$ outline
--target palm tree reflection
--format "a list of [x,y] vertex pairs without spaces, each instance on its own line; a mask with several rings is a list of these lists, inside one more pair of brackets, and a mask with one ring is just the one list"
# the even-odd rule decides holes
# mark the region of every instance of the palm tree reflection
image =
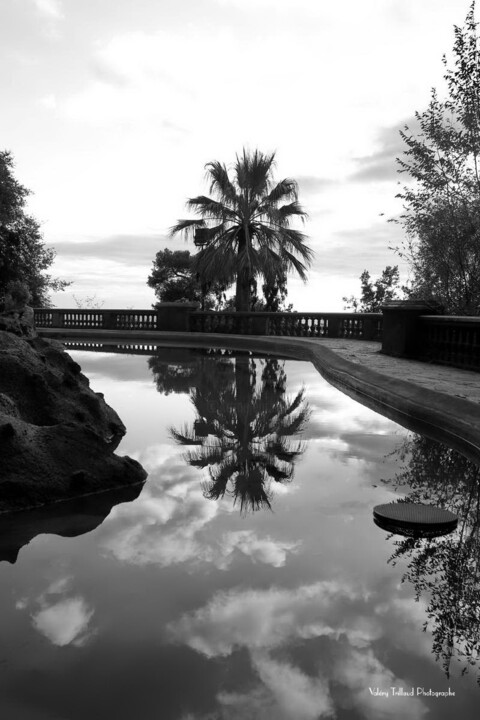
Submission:
[[[304,443],[292,439],[303,431],[309,416],[309,409],[304,397],[303,388],[293,399],[285,396],[286,378],[283,361],[269,358],[261,362],[247,356],[240,356],[200,374],[197,388],[190,393],[197,417],[192,426],[181,430],[171,429],[171,435],[178,444],[196,447],[185,454],[185,459],[191,466],[201,469],[208,468],[209,478],[203,485],[204,497],[216,500],[230,494],[242,513],[271,507],[272,483],[285,483],[293,478],[295,462],[304,450]],[[262,368],[260,383],[257,383],[257,366]]]
[[[480,657],[480,467],[453,450],[424,437],[415,435],[407,440],[399,452],[404,464],[394,482],[399,487],[407,485],[412,489],[407,501],[429,503],[449,510],[459,517],[458,529],[449,535],[436,539],[408,538],[395,541],[396,549],[389,561],[393,564],[402,559],[408,562],[403,579],[413,584],[417,601],[424,594],[427,600],[427,618],[422,629],[430,629],[433,637],[433,650],[436,660],[440,660],[446,675],[450,676],[452,658],[463,664],[462,674],[466,673],[469,666],[477,666]],[[476,679],[480,685],[480,676]]]

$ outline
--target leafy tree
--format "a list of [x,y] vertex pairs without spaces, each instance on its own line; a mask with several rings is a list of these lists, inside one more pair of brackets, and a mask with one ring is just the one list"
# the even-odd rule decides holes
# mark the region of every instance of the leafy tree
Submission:
[[205,375],[217,376],[224,371],[225,364],[231,367],[231,362],[226,351],[215,349],[207,349],[175,348],[163,347],[159,353],[150,357],[148,361],[148,366],[152,372],[154,381],[158,392],[167,395],[171,393],[179,394],[181,393],[188,394],[193,388],[197,387]]
[[167,248],[157,252],[147,284],[154,289],[159,302],[178,302],[193,301],[200,302],[202,309],[221,309],[224,300],[225,288],[219,283],[201,283],[197,274],[192,270],[193,258],[188,250],[180,251],[172,251]]
[[286,178],[275,185],[272,178],[275,154],[265,155],[257,150],[250,154],[244,149],[241,157],[237,156],[231,179],[225,165],[217,161],[209,162],[206,167],[212,198],[202,195],[188,200],[187,207],[198,215],[199,219],[180,220],[171,230],[171,234],[183,233],[187,237],[193,237],[199,250],[194,259],[192,268],[204,282],[219,282],[227,287],[236,281],[235,307],[236,311],[248,311],[251,307],[252,284],[260,275],[266,283],[276,272],[295,270],[305,282],[307,268],[311,262],[313,253],[306,243],[304,234],[290,226],[293,219],[305,220],[306,213],[298,202],[296,181]]
[[39,223],[25,211],[26,200],[30,192],[15,179],[13,172],[14,164],[12,154],[6,151],[0,151],[0,295],[6,295],[8,283],[17,281],[24,283],[30,292],[32,304],[38,306],[49,306],[48,292],[62,290],[71,283],[53,278],[45,272],[51,265],[55,257],[55,250],[45,247]]
[[258,283],[255,279],[252,284],[251,310],[269,312],[289,312],[293,310],[293,304],[286,305],[286,299],[288,294],[287,283],[287,271],[284,267],[280,267],[266,277],[262,285],[262,291],[263,297],[259,297],[257,294]]
[[304,428],[309,416],[309,409],[302,389],[293,400],[285,397],[286,378],[282,363],[275,359],[267,359],[263,367],[261,381],[257,387],[255,359],[239,355],[232,361],[217,366],[217,372],[208,372],[201,375],[196,389],[190,393],[197,417],[192,427],[185,427],[181,431],[171,428],[171,436],[181,445],[198,447],[186,454],[185,459],[193,467],[208,469],[209,479],[203,486],[205,497],[215,500],[230,494],[239,503],[241,513],[271,507],[271,482],[284,483],[292,480],[295,462],[304,450],[303,443],[292,441]]
[[[410,582],[414,588],[417,601],[423,595],[426,601],[426,620],[422,630],[430,630],[433,642],[432,652],[448,677],[453,670],[452,661],[459,662],[463,674],[472,666],[480,664],[480,469],[478,465],[455,451],[426,437],[413,434],[398,451],[404,465],[393,483],[403,491],[406,487],[411,488],[405,501],[435,505],[449,510],[459,517],[458,528],[448,535],[433,539],[413,537],[395,541],[396,548],[389,562],[395,564],[401,560],[407,563],[402,580]],[[476,679],[480,685],[480,674]]]
[[430,102],[425,112],[414,114],[420,130],[415,134],[407,125],[401,135],[407,147],[402,158],[397,160],[400,172],[410,176],[411,181],[397,196],[403,200],[404,212],[397,221],[402,224],[406,232],[406,240],[397,252],[410,263],[412,274],[411,296],[434,300],[443,305],[447,312],[458,314],[478,314],[480,310],[480,186],[479,165],[480,143],[480,60],[473,2],[467,15],[464,27],[454,27],[454,66],[449,68],[444,55],[445,79],[448,91],[446,100],[440,100],[434,88]]
[[397,298],[400,290],[399,283],[400,282],[398,266],[387,266],[382,272],[381,276],[374,282],[371,278],[370,273],[365,269],[360,277],[361,285],[361,297],[357,298],[353,296],[341,298],[346,304],[344,309],[351,309],[355,312],[371,313],[372,312],[379,312],[382,305],[387,302]]

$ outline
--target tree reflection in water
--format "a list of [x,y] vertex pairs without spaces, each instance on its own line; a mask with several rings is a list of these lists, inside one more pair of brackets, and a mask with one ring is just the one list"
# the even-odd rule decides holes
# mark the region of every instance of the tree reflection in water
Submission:
[[200,355],[198,350],[188,348],[176,347],[172,348],[166,347],[161,350],[158,355],[151,356],[148,361],[148,365],[154,376],[154,381],[158,392],[164,395],[186,393],[197,383],[199,373],[200,363],[206,359],[206,355]]
[[[309,416],[309,409],[304,397],[303,388],[293,399],[286,396],[286,377],[283,361],[271,358],[260,361],[247,356],[238,356],[219,363],[202,363],[197,379],[197,387],[190,393],[197,417],[192,426],[179,430],[171,428],[171,435],[178,444],[197,447],[186,453],[185,458],[190,465],[199,469],[208,468],[209,480],[203,484],[204,496],[210,499],[218,499],[230,494],[242,513],[271,507],[272,483],[285,483],[293,478],[295,462],[304,450],[304,443],[292,439],[303,431]],[[261,370],[260,382],[257,382],[257,368]]]
[[[417,602],[423,594],[427,600],[427,618],[422,630],[432,630],[433,650],[436,660],[441,660],[445,674],[449,677],[453,658],[463,664],[462,674],[466,673],[469,666],[477,666],[480,658],[480,537],[480,467],[453,450],[422,436],[412,435],[398,452],[404,467],[394,480],[396,487],[408,485],[411,490],[406,499],[410,502],[422,502],[442,507],[456,514],[459,519],[457,530],[446,536],[434,539],[408,538],[395,541],[396,549],[389,561],[394,564],[402,558],[408,562],[402,582],[406,580],[413,584]],[[480,685],[480,674],[476,681]]]

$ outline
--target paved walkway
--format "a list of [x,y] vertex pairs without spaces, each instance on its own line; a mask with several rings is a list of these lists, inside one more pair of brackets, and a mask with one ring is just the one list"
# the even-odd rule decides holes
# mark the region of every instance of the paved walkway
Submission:
[[426,388],[471,401],[480,404],[480,373],[416,361],[392,357],[381,353],[381,343],[370,341],[362,341],[339,339],[321,339],[321,343],[348,361],[359,364],[395,379],[404,380]]

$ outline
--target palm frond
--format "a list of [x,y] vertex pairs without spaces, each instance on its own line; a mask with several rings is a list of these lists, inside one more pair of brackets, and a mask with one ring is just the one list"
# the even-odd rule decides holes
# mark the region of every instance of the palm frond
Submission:
[[169,428],[169,434],[172,439],[179,444],[184,445],[202,445],[202,440],[196,437],[194,433],[193,429],[189,428],[186,425],[180,432],[173,427]]
[[193,257],[192,266],[192,271],[198,274],[207,281],[214,280],[230,284],[236,276],[237,260],[236,252],[230,234],[226,233],[227,238],[225,243],[221,243],[222,238],[217,238],[215,243],[202,249]]
[[271,509],[271,500],[272,494],[265,482],[264,473],[260,469],[256,468],[249,468],[245,471],[238,473],[234,479],[233,497],[234,495],[234,505],[240,499],[240,513],[245,514],[248,510],[255,511],[264,508]]
[[303,223],[308,217],[308,214],[303,208],[297,200],[290,203],[280,206],[277,210],[278,224],[283,225],[289,222],[291,217],[300,217]]
[[250,154],[244,147],[241,157],[237,155],[235,167],[235,174],[237,183],[240,189],[247,191],[250,198],[258,197],[268,192],[275,158],[275,153],[265,154],[257,150]]
[[196,196],[198,197],[188,199],[186,204],[188,208],[205,218],[225,221],[226,219],[233,220],[238,220],[238,214],[234,209],[230,208],[225,204],[215,200],[206,196]]
[[292,437],[303,431],[310,416],[310,411],[306,409],[292,418],[290,417],[288,421],[286,419],[278,426],[277,435],[279,438],[288,437]]
[[229,202],[234,208],[238,203],[238,198],[236,190],[228,175],[228,172],[225,165],[217,161],[213,161],[206,164],[205,166],[207,179],[210,183],[209,189],[211,193],[216,193],[221,198]]
[[275,186],[265,198],[262,203],[266,207],[274,206],[283,200],[291,200],[296,201],[298,194],[298,185],[294,179],[286,178],[275,185]]
[[182,233],[186,236],[193,235],[194,229],[205,227],[205,223],[203,220],[195,219],[186,219],[182,220],[178,220],[176,225],[172,226],[169,230],[169,236],[172,237],[178,233]]
[[202,445],[202,448],[198,452],[189,452],[187,462],[192,466],[201,469],[222,462],[223,456],[223,452],[219,446],[208,446]]
[[281,254],[271,247],[266,237],[262,234],[256,237],[260,248],[258,252],[259,273],[263,276],[266,281],[273,282],[278,275],[284,264]]
[[282,228],[281,232],[278,233],[279,241],[287,250],[292,251],[301,256],[304,261],[309,265],[311,264],[314,254],[313,250],[306,245],[306,236],[300,231],[289,228]]
[[293,446],[281,438],[278,437],[267,444],[266,450],[272,457],[277,459],[286,463],[292,463],[298,456],[302,454],[304,446],[301,442]]
[[283,482],[290,481],[293,477],[293,466],[291,466],[286,470],[280,468],[273,464],[268,464],[264,467],[269,476],[273,478],[275,482]]
[[291,269],[295,270],[301,279],[305,282],[307,281],[307,266],[299,260],[291,253],[285,250],[284,249],[282,256],[286,265],[289,270]]
[[305,389],[303,387],[297,394],[293,401],[286,398],[285,403],[286,406],[284,411],[281,415],[281,417],[285,417],[291,414],[297,410],[300,406],[304,400]]

